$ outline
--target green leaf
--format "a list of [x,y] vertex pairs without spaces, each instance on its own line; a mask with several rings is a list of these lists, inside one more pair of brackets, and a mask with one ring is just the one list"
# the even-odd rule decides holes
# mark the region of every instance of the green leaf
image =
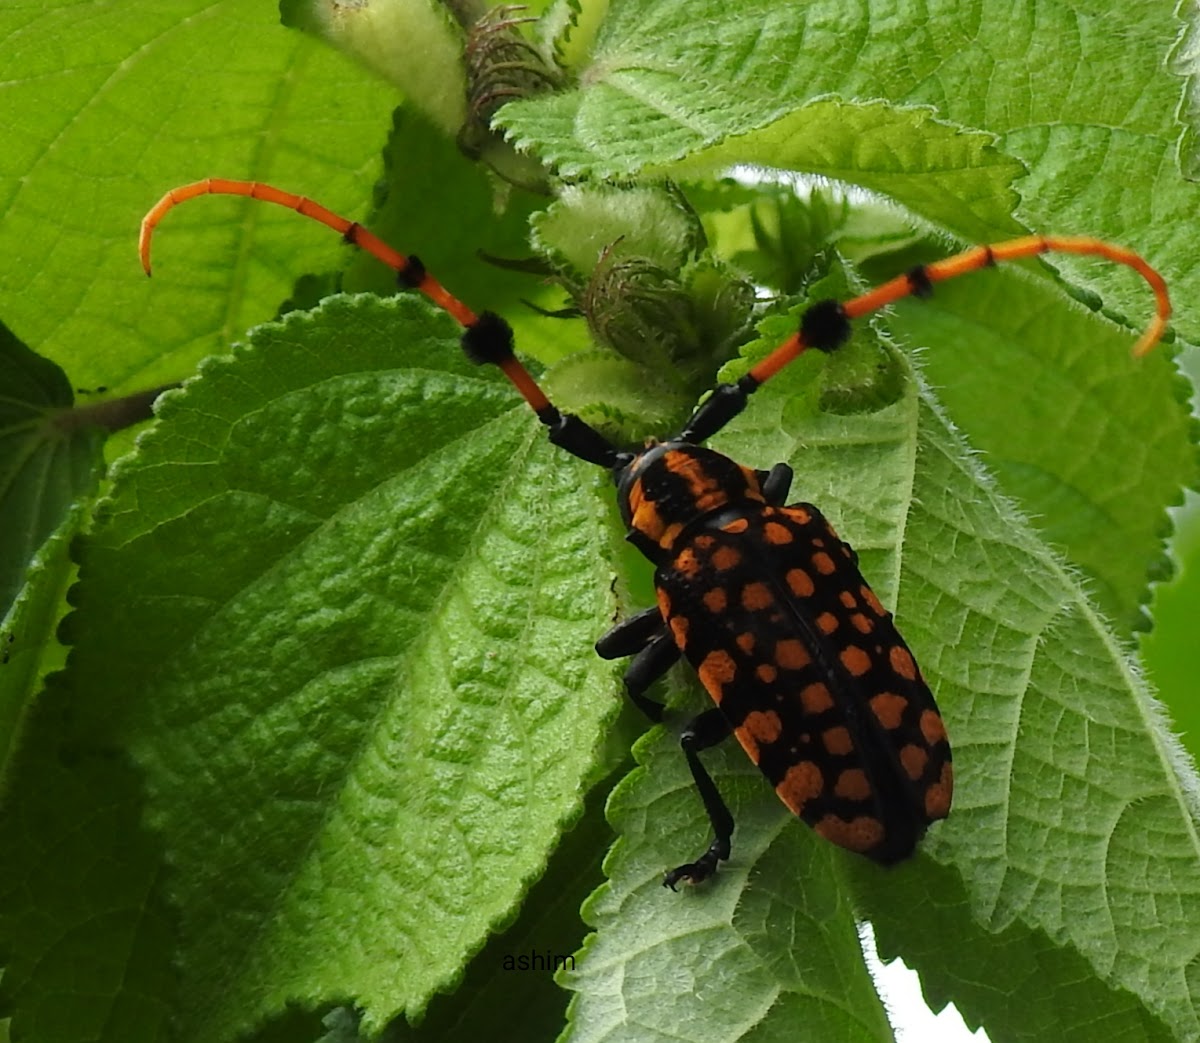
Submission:
[[280,8],[284,24],[301,28],[322,38],[399,87],[446,136],[454,136],[466,117],[466,77],[463,60],[464,30],[456,23],[452,7],[427,0],[372,0],[346,5],[328,0],[281,0]]
[[99,478],[101,432],[86,423],[87,410],[72,410],[73,394],[65,374],[55,364],[36,354],[0,323],[0,485],[0,587],[0,767],[1,789],[13,785],[14,758],[36,695],[46,674],[62,665],[64,651],[55,639],[55,628],[64,610],[63,595],[74,571],[68,556],[69,541],[79,529],[85,513],[79,503],[90,496]]
[[[578,911],[586,898],[602,884],[601,857],[611,842],[611,831],[603,815],[608,786],[598,786],[589,797],[583,816],[560,842],[543,876],[530,890],[517,920],[502,934],[494,935],[469,965],[462,984],[454,994],[435,997],[419,1027],[395,1022],[384,1035],[384,1043],[439,1043],[443,1041],[481,1039],[522,1041],[555,1039],[563,1025],[569,994],[556,985],[553,972],[559,961],[569,961],[587,933]],[[628,745],[620,750],[622,775],[629,770]]]
[[19,784],[14,778],[16,752],[24,738],[27,721],[47,674],[62,667],[66,653],[55,637],[56,626],[66,610],[64,599],[67,588],[76,575],[69,553],[71,541],[80,529],[84,509],[77,507],[68,512],[58,528],[38,549],[25,569],[22,588],[9,611],[0,622],[0,793]]
[[[738,821],[733,860],[703,893],[663,903],[661,871],[698,853],[710,831],[674,740],[661,731],[637,750],[646,770],[628,779],[609,807],[621,838],[608,865],[610,884],[586,910],[597,930],[576,976],[571,1039],[624,1038],[634,1030],[665,1038],[671,1025],[685,1025],[688,1039],[763,1038],[788,1038],[798,1024],[822,1024],[818,1038],[852,1031],[829,1021],[831,996],[842,1018],[867,1016],[845,967],[857,951],[854,917],[883,917],[889,949],[904,953],[901,907],[911,916],[940,903],[938,926],[951,941],[1008,932],[992,941],[998,983],[1029,992],[1020,960],[1034,952],[1046,972],[1033,991],[1097,1004],[1091,1013],[1188,1036],[1198,1032],[1192,939],[1200,935],[1200,852],[1194,778],[1153,701],[1067,567],[1045,547],[973,459],[920,382],[910,379],[900,399],[852,416],[818,412],[811,387],[824,363],[810,358],[777,377],[714,443],[725,452],[757,468],[784,459],[797,470],[793,498],[815,501],[860,554],[863,572],[895,614],[937,696],[955,749],[955,811],[926,838],[923,855],[946,870],[922,872],[920,862],[894,870],[873,869],[847,853],[832,852],[787,816],[751,765],[735,750],[704,754]],[[943,999],[966,996],[971,1017],[991,1028],[1016,1023],[1039,1036],[1096,1027],[1077,1007],[1048,1011],[1046,1000],[1019,1018],[1003,988],[982,990],[959,981],[948,951],[935,953],[927,937],[917,948]],[[753,931],[766,900],[795,907],[770,917],[771,931]],[[945,904],[942,878],[952,869],[962,880],[958,902]],[[857,896],[844,910],[830,898],[831,889]],[[869,351],[870,336],[860,331],[850,352]],[[890,1038],[861,1026],[863,1038]]]
[[0,435],[0,527],[6,535],[0,543],[0,620],[6,615],[23,583],[27,566],[44,541],[63,522],[73,502],[89,493],[96,485],[99,441],[96,431],[71,424],[69,411],[73,401],[71,386],[62,370],[27,347],[0,322]]
[[142,824],[143,807],[137,773],[124,758],[86,736],[79,742],[68,740],[75,693],[53,681],[37,702],[25,727],[25,741],[5,772],[7,793],[20,793],[20,800],[7,799],[0,825],[0,932],[5,940],[6,963],[0,991],[10,1023],[11,1039],[46,1041],[96,1039],[143,1043],[166,1040],[175,998],[173,919],[162,889],[162,849]]
[[[859,105],[817,101],[763,129],[710,145],[673,162],[636,163],[651,173],[687,179],[710,175],[739,163],[768,165],[848,182],[882,192],[939,227],[952,229],[964,239],[985,241],[1018,234],[1023,228],[1011,218],[1011,209],[1017,201],[1009,186],[1023,171],[1022,166],[993,148],[990,134],[970,134],[935,120],[926,109],[897,109],[879,104]],[[548,157],[570,174],[582,173],[586,165],[577,157],[567,154]],[[534,109],[538,127],[569,118],[579,120],[585,117]],[[602,169],[610,175],[617,173],[612,154],[606,152]],[[541,104],[533,101],[507,107],[504,116]],[[554,99],[559,107],[566,108],[574,98],[569,94]],[[535,142],[520,139],[521,124],[513,125],[519,141],[531,147]],[[628,147],[640,151],[641,138],[632,138]]]
[[[940,286],[933,300],[901,303],[888,326],[905,341],[922,349],[922,366],[948,413],[969,436],[1002,487],[1029,511],[1044,540],[1062,549],[1087,576],[1089,594],[1122,634],[1146,627],[1147,578],[1170,573],[1162,542],[1164,523],[1162,505],[1177,500],[1181,484],[1194,484],[1198,476],[1192,421],[1182,407],[1189,392],[1165,347],[1142,361],[1129,357],[1130,334],[1085,308],[1063,299],[1061,292],[1011,265],[972,279]],[[1135,326],[1153,306],[1147,292]]]
[[148,282],[137,265],[135,242],[139,219],[167,189],[211,175],[264,179],[318,191],[329,207],[360,208],[378,168],[377,154],[394,99],[352,64],[312,40],[279,29],[274,5],[240,0],[138,0],[82,12],[76,3],[53,0],[47,4],[0,6],[0,35],[5,47],[4,89],[0,91],[0,123],[7,131],[0,167],[0,253],[0,313],[19,335],[69,371],[75,384],[131,392],[182,378],[204,356],[273,314],[299,274],[331,264],[339,252],[338,240],[282,211],[241,200],[209,200],[169,219],[172,234],[156,253],[156,279]]
[[863,912],[869,915],[883,959],[902,953],[907,964],[920,971],[924,999],[937,1011],[951,1000],[970,1026],[985,1024],[990,1040],[1063,1040],[1069,1043],[1091,1043],[1096,1040],[1171,1041],[1180,1038],[1130,992],[1107,985],[1072,947],[1053,943],[1043,932],[1014,922],[999,930],[981,925],[972,915],[962,879],[954,869],[920,857],[916,864],[885,875],[866,867],[853,875],[852,884]]
[[[929,848],[936,859],[952,858],[962,873],[975,919],[995,929],[1017,921],[1082,954],[1104,983],[1130,990],[1182,1038],[1199,1031],[1190,939],[1200,930],[1200,872],[1195,775],[1165,725],[1159,707],[1067,568],[1032,539],[1028,529],[978,472],[936,412],[923,409],[920,449],[927,471],[919,475],[908,525],[940,535],[939,540],[910,539],[906,568],[928,584],[898,604],[898,615],[922,656],[945,710],[959,766],[956,815]],[[999,579],[980,589],[975,578],[984,559]]]
[[[402,1010],[417,1017],[435,992],[456,982],[462,962],[511,916],[596,773],[604,730],[619,705],[613,667],[588,654],[563,656],[563,648],[587,650],[610,603],[606,508],[591,493],[592,475],[563,461],[498,374],[473,367],[456,351],[451,321],[413,298],[332,298],[317,312],[261,328],[233,360],[206,363],[200,378],[163,403],[161,424],[116,476],[111,505],[85,549],[81,607],[68,623],[78,642],[71,662],[80,697],[100,729],[107,718],[146,772],[154,821],[172,852],[172,899],[179,906],[184,1039],[225,1039],[295,1002],[316,1005],[352,998],[374,1031]],[[116,693],[105,679],[119,669],[124,683]]]
[[1172,582],[1157,585],[1151,610],[1157,625],[1153,631],[1140,635],[1140,644],[1148,675],[1162,694],[1182,741],[1195,759],[1200,759],[1200,704],[1193,696],[1194,622],[1200,615],[1200,513],[1196,496],[1192,493],[1180,511],[1175,512],[1178,529],[1172,542],[1173,555],[1178,571]]

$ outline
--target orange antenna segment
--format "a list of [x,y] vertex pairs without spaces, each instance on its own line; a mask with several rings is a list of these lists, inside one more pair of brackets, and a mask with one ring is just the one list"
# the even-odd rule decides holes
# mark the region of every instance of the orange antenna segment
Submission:
[[[955,278],[999,262],[1035,256],[1049,252],[1061,252],[1097,256],[1131,268],[1143,277],[1155,293],[1156,313],[1131,350],[1135,357],[1144,356],[1158,343],[1166,329],[1172,311],[1165,279],[1139,255],[1131,250],[1092,237],[1078,236],[1045,236],[1031,235],[988,246],[976,246],[946,259],[913,269],[845,303],[840,309],[846,320],[853,320],[870,314],[905,297],[927,295],[934,283]],[[758,384],[768,380],[805,350],[816,346],[801,332],[791,337],[750,370],[750,375]]]
[[[167,213],[177,205],[203,195],[226,195],[243,196],[268,202],[291,209],[336,231],[348,242],[360,247],[397,272],[405,284],[417,290],[448,313],[469,332],[481,333],[484,328],[494,329],[494,317],[481,325],[481,317],[452,295],[428,272],[418,258],[400,253],[360,224],[338,215],[307,197],[291,193],[260,182],[211,178],[169,190],[143,218],[139,239],[139,258],[148,276],[151,272],[150,254],[153,232]],[[547,398],[531,375],[510,351],[500,350],[496,355],[478,359],[496,364],[535,412],[542,414],[552,408]]]
[[288,192],[260,182],[211,178],[175,188],[167,192],[142,220],[139,241],[139,257],[148,276],[151,272],[150,253],[153,232],[165,215],[177,205],[200,196],[208,194],[242,196],[264,201],[291,209],[340,233],[347,241],[360,247],[399,273],[412,286],[450,314],[462,325],[470,327],[476,320],[475,314],[447,291],[412,258],[398,252],[361,225],[329,210],[309,198]]

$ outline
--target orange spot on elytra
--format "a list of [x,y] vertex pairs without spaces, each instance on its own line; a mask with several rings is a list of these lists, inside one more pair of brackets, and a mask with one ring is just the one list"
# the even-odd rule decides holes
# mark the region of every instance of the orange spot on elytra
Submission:
[[899,753],[899,759],[904,770],[910,779],[915,781],[921,778],[928,763],[928,754],[923,748],[910,744],[903,747]]
[[814,592],[815,588],[813,580],[807,572],[799,568],[793,568],[786,573],[785,578],[790,591],[800,597],[810,597]]
[[733,534],[738,534],[746,531],[749,525],[747,518],[739,518],[721,527],[722,531]]
[[767,522],[764,528],[764,535],[767,541],[774,545],[784,545],[793,542],[793,533],[785,526],[776,522]]
[[834,791],[837,796],[850,800],[862,801],[868,799],[871,794],[871,786],[864,772],[856,767],[842,771],[836,782]]
[[850,619],[853,626],[861,633],[868,634],[873,630],[874,624],[867,616],[860,612],[851,613]]
[[742,555],[736,548],[729,546],[721,546],[714,552],[711,559],[715,570],[724,571],[735,567],[742,561]]
[[797,505],[794,505],[783,509],[783,513],[785,514],[798,524],[804,527],[812,522],[812,516],[810,512],[804,508]]
[[943,720],[935,710],[924,710],[921,716],[919,726],[925,740],[931,746],[941,741],[945,741],[947,737]]
[[736,674],[736,665],[730,655],[722,649],[718,649],[709,653],[699,666],[697,672],[703,685],[713,698],[719,702],[721,697],[723,687],[731,682]]
[[762,663],[757,666],[755,672],[758,679],[764,683],[771,684],[777,679],[778,673],[777,669],[773,665],[766,663]]
[[828,635],[834,632],[837,628],[839,624],[839,619],[832,613],[826,612],[818,616],[816,622],[817,626],[823,634]]
[[825,551],[819,551],[811,556],[811,562],[816,571],[824,575],[832,575],[836,570],[836,565],[832,558]]
[[882,823],[877,819],[867,816],[860,816],[849,821],[829,814],[814,825],[815,831],[833,843],[844,848],[857,852],[865,852],[875,847],[883,840],[884,832]]
[[703,595],[702,600],[706,608],[714,615],[724,612],[727,606],[727,598],[724,588],[717,587],[708,591]]
[[753,632],[744,632],[736,637],[736,642],[740,650],[747,654],[752,653],[756,643],[756,638]]
[[864,584],[860,589],[860,593],[866,603],[877,615],[882,616],[886,615],[886,611],[882,604],[869,586]]
[[748,714],[740,727],[745,730],[760,743],[773,743],[778,739],[782,731],[782,722],[777,713],[773,711],[753,711]]
[[785,805],[797,815],[801,815],[806,802],[821,793],[824,788],[824,777],[818,765],[810,761],[802,761],[789,767],[784,777],[775,788],[778,795]]
[[928,819],[938,819],[945,818],[949,812],[952,798],[953,782],[953,772],[951,763],[946,763],[943,767],[939,782],[928,787],[925,792],[925,811]]
[[853,743],[848,729],[842,726],[836,726],[825,731],[822,736],[823,745],[830,754],[841,756],[850,754],[853,750]]
[[748,583],[743,589],[741,597],[742,606],[749,611],[760,611],[771,605],[773,601],[773,596],[768,586],[761,582]]
[[871,669],[871,661],[869,655],[862,649],[857,646],[850,645],[845,647],[839,654],[839,658],[842,664],[853,677],[861,677]]
[[796,670],[802,669],[811,663],[811,655],[800,640],[792,638],[779,641],[775,644],[774,654],[774,661],[780,668]]
[[855,608],[857,603],[853,593],[847,590],[843,590],[839,595],[839,599],[845,608]]
[[678,648],[682,650],[686,648],[688,635],[689,623],[687,617],[681,616],[677,616],[670,619],[669,625]]
[[884,729],[893,730],[900,726],[903,714],[908,704],[906,699],[894,693],[885,692],[872,697],[869,704],[873,713]]
[[889,652],[889,660],[894,671],[900,676],[908,680],[914,680],[916,675],[916,667],[912,656],[904,647],[897,645],[891,648]]
[[828,688],[823,682],[815,682],[805,687],[800,694],[801,703],[806,713],[813,714],[824,712],[833,706],[833,700]]

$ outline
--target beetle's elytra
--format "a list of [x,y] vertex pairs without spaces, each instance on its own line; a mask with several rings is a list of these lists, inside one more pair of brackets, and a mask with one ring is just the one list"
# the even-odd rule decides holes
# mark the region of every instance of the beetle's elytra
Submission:
[[601,657],[632,657],[624,679],[630,698],[655,721],[664,708],[644,694],[681,657],[692,666],[715,705],[684,726],[680,743],[712,827],[713,839],[700,856],[667,872],[664,884],[704,881],[730,853],[734,820],[698,753],[733,734],[789,809],[831,842],[887,865],[908,857],[929,825],[950,813],[953,785],[951,751],[940,712],[910,650],[860,572],[855,554],[811,503],[786,504],[793,472],[785,463],[759,472],[702,445],[744,408],[750,395],[805,350],[835,351],[849,336],[851,321],[908,295],[928,296],[934,284],[1003,261],[1057,251],[1098,256],[1137,270],[1156,293],[1156,314],[1133,348],[1138,356],[1150,350],[1164,331],[1171,312],[1165,282],[1137,253],[1090,237],[1031,236],[969,250],[934,264],[918,267],[848,302],[822,301],[807,309],[799,330],[734,384],[719,385],[676,435],[633,451],[622,450],[580,418],[558,411],[514,354],[512,328],[492,312],[476,314],[447,292],[415,257],[400,254],[362,227],[307,199],[257,182],[209,179],[168,191],[143,220],[139,250],[147,274],[152,231],[176,204],[207,193],[248,196],[291,208],[335,230],[397,271],[400,280],[448,311],[463,327],[462,348],[474,361],[499,367],[548,429],[549,439],[570,454],[611,471],[629,540],[655,565],[656,604],[615,625],[595,646]]

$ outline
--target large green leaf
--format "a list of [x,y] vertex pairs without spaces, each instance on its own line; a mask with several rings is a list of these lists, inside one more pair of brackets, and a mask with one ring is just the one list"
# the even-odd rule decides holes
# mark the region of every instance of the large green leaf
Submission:
[[[316,312],[263,328],[232,361],[207,364],[200,379],[162,406],[163,422],[116,478],[112,503],[87,550],[72,666],[90,715],[110,719],[147,773],[155,825],[172,839],[173,898],[180,908],[186,1039],[225,1039],[297,1000],[314,1005],[352,995],[376,1028],[403,1009],[417,1015],[494,927],[507,920],[597,771],[597,745],[618,704],[612,668],[590,655],[563,656],[563,649],[587,649],[610,605],[608,564],[591,550],[607,541],[604,511],[577,467],[566,466],[496,374],[475,369],[456,351],[450,321],[409,296],[382,303],[367,297],[333,299]],[[120,669],[124,681],[117,692],[105,679]]]
[[[1089,593],[1122,634],[1148,625],[1140,605],[1148,598],[1147,577],[1168,572],[1163,545],[1163,505],[1177,499],[1181,483],[1195,483],[1198,462],[1185,407],[1190,385],[1178,375],[1167,348],[1142,361],[1130,358],[1130,334],[1078,304],[1063,300],[1062,291],[1009,266],[940,288],[932,300],[901,304],[890,326],[906,342],[924,349],[921,363],[950,417],[965,430],[1006,492],[1018,497],[1045,539],[1062,549],[1087,574]],[[1147,292],[1135,324],[1153,307]]]
[[209,176],[269,179],[319,192],[327,205],[361,210],[379,166],[377,158],[394,98],[351,63],[298,34],[280,30],[274,5],[253,0],[146,0],[88,8],[63,0],[41,4],[0,6],[0,40],[5,54],[0,113],[6,144],[0,155],[0,312],[17,334],[64,367],[77,385],[131,392],[184,377],[199,359],[272,314],[298,274],[333,263],[339,244],[287,214],[236,201],[211,201],[206,213],[180,214],[153,284],[141,274],[133,247],[139,220],[168,188]]
[[[895,613],[938,698],[956,754],[955,810],[925,843],[925,857],[944,868],[877,870],[821,844],[776,807],[773,795],[737,750],[707,756],[739,822],[733,861],[704,895],[662,902],[660,872],[699,851],[709,830],[678,749],[668,734],[638,748],[646,770],[628,778],[609,806],[621,838],[608,867],[611,882],[587,911],[597,931],[570,986],[578,991],[570,1039],[666,1038],[681,1023],[688,1039],[788,1038],[798,1025],[816,1025],[815,1037],[891,1038],[852,984],[855,917],[881,918],[889,951],[906,955],[901,909],[920,922],[925,907],[937,906],[939,930],[950,940],[939,950],[926,939],[914,952],[943,1000],[962,996],[972,1021],[1036,1038],[1065,1033],[1078,1039],[1110,1017],[1159,1038],[1196,1035],[1196,985],[1190,970],[1200,926],[1200,848],[1194,775],[1163,723],[1160,711],[1071,573],[994,487],[917,380],[895,402],[851,416],[817,413],[801,366],[764,389],[716,444],[756,467],[784,458],[797,469],[796,497],[818,502],[861,556],[863,571]],[[956,945],[992,945],[985,961],[996,987],[982,991],[960,977]],[[1011,992],[1044,996],[1021,1017],[1011,1011]],[[835,878],[856,900],[842,907],[830,887]],[[1028,979],[1031,958],[1045,969],[1038,981]],[[1074,990],[1072,1003],[1058,1008],[1050,1000]]]

